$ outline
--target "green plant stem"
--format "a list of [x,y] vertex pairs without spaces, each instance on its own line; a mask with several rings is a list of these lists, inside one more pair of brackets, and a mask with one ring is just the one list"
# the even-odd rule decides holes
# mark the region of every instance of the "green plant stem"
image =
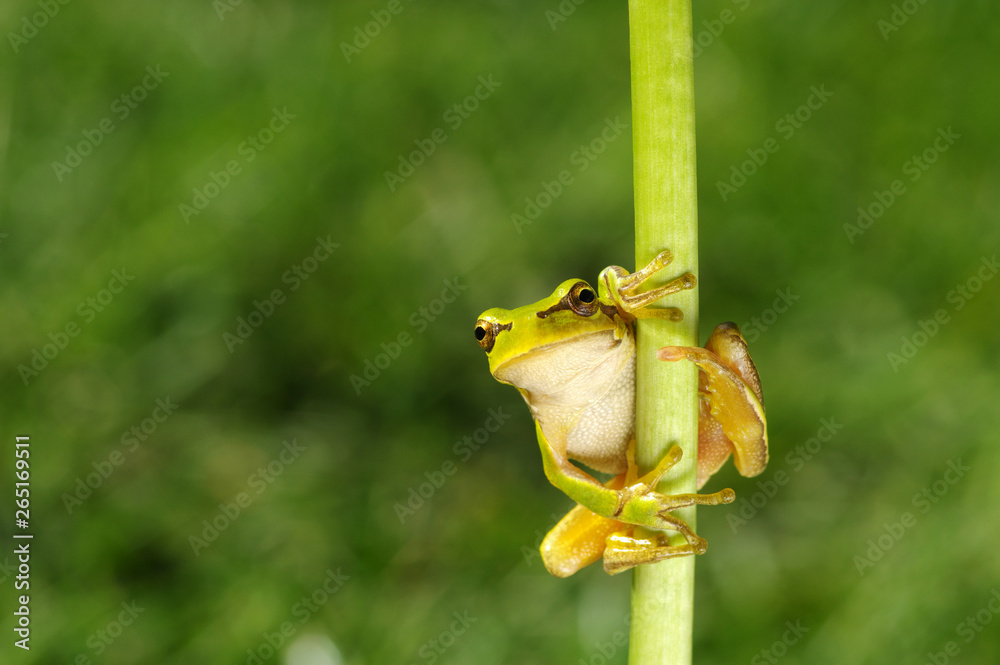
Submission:
[[[636,237],[636,267],[645,266],[660,250],[671,249],[676,259],[661,275],[664,282],[688,270],[698,276],[696,175],[691,0],[629,0]],[[682,322],[643,320],[638,323],[637,393],[636,406],[637,461],[644,472],[657,464],[671,444],[683,447],[683,458],[658,489],[667,494],[695,492],[698,420],[697,370],[691,363],[668,363],[657,360],[654,352],[664,345],[697,346],[698,294],[694,288],[669,298],[670,304],[680,307],[684,315]],[[688,556],[636,568],[633,579],[629,665],[687,665],[691,663],[695,556]],[[695,512],[692,508],[675,512],[695,528]]]

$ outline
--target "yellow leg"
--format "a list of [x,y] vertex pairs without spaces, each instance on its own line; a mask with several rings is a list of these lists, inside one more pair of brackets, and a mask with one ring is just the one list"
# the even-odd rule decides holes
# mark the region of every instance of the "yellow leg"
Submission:
[[[659,359],[667,361],[689,360],[700,368],[700,390],[707,401],[707,415],[702,408],[699,439],[699,488],[724,460],[730,450],[725,438],[731,443],[735,465],[742,475],[752,477],[762,472],[768,462],[768,445],[760,379],[737,325],[723,322],[714,330],[705,347],[663,347],[658,353]],[[700,453],[703,446],[707,449],[705,456]]]
[[[577,505],[567,513],[546,536],[540,547],[541,556],[546,569],[553,575],[559,577],[567,577],[600,559],[604,553],[607,539],[611,534],[630,527],[616,520],[602,517],[581,505]],[[624,485],[625,474],[621,474],[604,484],[611,489],[619,489]]]
[[603,517],[581,505],[576,506],[545,536],[540,549],[544,564],[550,573],[559,577],[567,577],[604,556],[604,569],[613,574],[637,565],[689,554],[703,554],[707,549],[707,543],[692,530],[687,523],[669,512],[678,508],[694,505],[715,505],[731,502],[735,496],[731,488],[709,495],[694,494],[662,495],[651,491],[665,473],[681,458],[681,449],[675,445],[654,469],[637,481],[637,468],[634,461],[634,440],[627,451],[628,470],[604,484],[605,489],[622,491],[620,507],[639,493],[655,494],[658,505],[659,526],[676,531],[687,540],[685,545],[670,546],[665,533],[640,538],[635,536],[635,527],[612,517]]
[[665,535],[659,534],[646,538],[638,538],[627,531],[612,533],[607,537],[604,555],[604,568],[607,573],[614,575],[638,565],[659,562],[667,559],[699,553],[690,543],[674,546],[670,546]]

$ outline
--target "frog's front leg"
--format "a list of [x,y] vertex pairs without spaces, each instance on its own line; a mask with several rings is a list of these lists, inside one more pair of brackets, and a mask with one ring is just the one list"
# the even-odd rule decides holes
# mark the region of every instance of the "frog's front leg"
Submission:
[[[547,478],[572,499],[599,516],[627,524],[656,529],[669,529],[681,532],[698,553],[705,552],[705,543],[681,520],[669,514],[673,510],[694,505],[715,505],[731,502],[735,497],[731,489],[705,495],[695,494],[663,495],[654,490],[662,475],[680,459],[681,451],[675,445],[656,469],[640,478],[635,478],[635,473],[623,474],[625,481],[621,488],[604,485],[571,463],[565,455],[555,450],[546,437],[540,425],[536,420],[536,430]],[[630,462],[629,467],[634,469],[634,462]]]
[[694,347],[664,347],[658,351],[658,358],[667,361],[689,360],[700,368],[699,389],[702,401],[699,425],[698,484],[699,488],[718,470],[732,452],[738,472],[745,477],[756,476],[764,470],[768,461],[768,443],[760,380],[755,366],[749,355],[746,343],[735,324],[728,321],[716,327],[704,348]]
[[683,317],[681,310],[675,307],[661,308],[648,307],[665,296],[695,287],[697,283],[696,277],[690,272],[685,273],[667,283],[644,292],[638,292],[639,287],[651,277],[668,265],[673,259],[672,251],[666,250],[657,255],[648,265],[632,273],[619,266],[611,266],[602,271],[599,281],[600,295],[613,301],[620,311],[634,318],[665,318],[679,322]]

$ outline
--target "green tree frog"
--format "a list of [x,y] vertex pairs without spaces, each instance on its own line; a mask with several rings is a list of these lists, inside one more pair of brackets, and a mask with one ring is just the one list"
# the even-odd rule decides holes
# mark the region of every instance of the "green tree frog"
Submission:
[[[476,322],[475,336],[488,357],[491,374],[499,381],[517,387],[533,415],[547,479],[578,503],[545,537],[540,550],[547,570],[563,578],[603,557],[605,571],[614,574],[637,565],[706,551],[706,542],[670,511],[693,505],[716,505],[731,502],[735,496],[731,488],[712,494],[665,495],[654,491],[660,479],[681,457],[681,449],[674,445],[655,469],[640,477],[634,459],[635,377],[636,350],[634,324],[638,318],[657,317],[677,321],[683,317],[679,309],[649,307],[663,297],[695,286],[695,277],[688,272],[659,287],[640,293],[642,284],[672,261],[671,252],[664,251],[645,267],[631,274],[617,265],[601,271],[597,292],[585,280],[571,279],[560,284],[548,298],[513,310],[487,309]],[[662,361],[690,361],[699,367],[700,410],[697,473],[699,490],[732,454],[738,471],[745,476],[755,476],[764,470],[768,457],[766,425],[759,377],[737,325],[725,322],[715,329],[704,347],[663,347],[657,354]],[[604,484],[570,459],[613,477]],[[670,545],[663,529],[679,532],[686,543]]]

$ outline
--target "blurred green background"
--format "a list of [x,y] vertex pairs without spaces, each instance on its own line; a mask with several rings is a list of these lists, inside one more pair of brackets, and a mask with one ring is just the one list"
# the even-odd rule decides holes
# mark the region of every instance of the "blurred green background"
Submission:
[[[0,286],[3,423],[3,649],[15,662],[384,664],[623,663],[630,576],[608,577],[596,565],[564,581],[549,576],[533,554],[538,539],[571,502],[545,480],[529,415],[517,392],[492,380],[471,329],[479,311],[535,301],[571,275],[591,279],[607,264],[633,265],[628,26],[625,2],[157,2],[18,2],[0,7],[5,44],[0,50]],[[706,489],[735,488],[737,505],[699,511],[699,531],[712,546],[698,562],[694,652],[698,663],[923,663],[939,652],[950,662],[996,663],[1000,651],[990,598],[1000,598],[1000,446],[997,248],[1000,244],[998,15],[994,3],[712,1],[695,3],[702,340],[720,320],[741,323],[763,378],[772,450],[771,467],[757,479],[741,479],[729,465]],[[13,440],[26,433],[32,439],[32,650],[13,649]],[[511,221],[564,169],[574,180],[527,226]],[[626,129],[591,159],[580,151],[617,119]],[[496,433],[482,435],[492,408],[508,417]]]

